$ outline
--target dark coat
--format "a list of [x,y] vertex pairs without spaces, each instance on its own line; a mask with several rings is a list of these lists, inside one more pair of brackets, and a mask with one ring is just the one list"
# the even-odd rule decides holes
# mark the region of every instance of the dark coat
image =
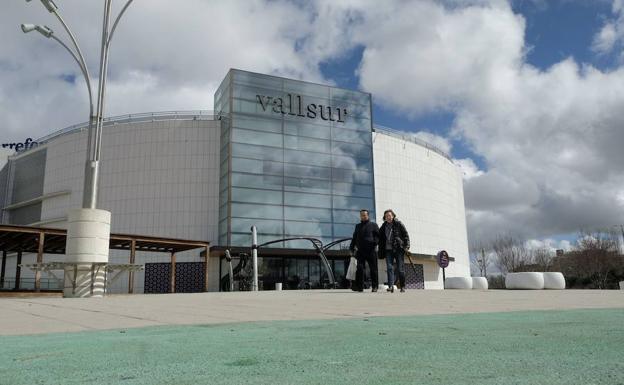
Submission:
[[377,224],[369,220],[365,222],[361,222],[356,225],[350,245],[349,249],[353,252],[356,246],[359,252],[370,252],[374,250],[375,246],[377,246],[379,242],[380,233],[379,232],[379,228]]
[[[380,257],[385,259],[386,246],[387,242],[391,242],[393,252],[401,252],[406,250],[410,248],[410,241],[408,233],[405,227],[402,222],[395,218],[391,224],[384,221],[382,225],[380,230],[379,249]],[[388,226],[392,226],[392,235],[390,240],[386,239],[386,229]]]

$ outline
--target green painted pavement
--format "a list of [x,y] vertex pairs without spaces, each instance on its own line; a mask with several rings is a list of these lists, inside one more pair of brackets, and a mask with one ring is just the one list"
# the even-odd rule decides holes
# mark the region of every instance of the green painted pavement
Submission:
[[506,384],[624,384],[624,309],[607,309],[397,317],[320,321],[285,321],[196,326],[156,327],[121,330],[22,336],[0,337],[0,384],[246,384]]

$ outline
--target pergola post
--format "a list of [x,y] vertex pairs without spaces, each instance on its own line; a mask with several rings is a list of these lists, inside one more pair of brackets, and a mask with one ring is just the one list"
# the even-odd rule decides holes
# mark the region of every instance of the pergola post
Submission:
[[2,252],[2,258],[0,272],[0,288],[1,290],[4,286],[5,276],[6,264],[7,252],[8,251],[4,250]]
[[205,275],[204,280],[204,291],[208,293],[208,288],[209,280],[208,276],[209,268],[209,261],[210,253],[209,246],[205,246],[205,266],[204,271]]
[[[132,239],[131,243],[130,254],[129,263],[131,264],[135,264],[136,250],[136,239]],[[128,292],[129,294],[133,294],[134,288],[134,271],[129,271],[128,274]]]
[[170,293],[175,293],[176,273],[176,257],[175,252],[171,252],[171,261],[170,282]]
[[17,252],[16,270],[15,277],[15,283],[14,290],[19,290],[20,288],[21,270],[22,256],[22,252],[21,250]]
[[[37,259],[36,263],[39,264],[43,263],[43,257],[45,237],[45,233],[40,231],[39,235],[38,246]],[[35,273],[35,290],[36,292],[40,292],[41,286],[41,271],[38,267]]]

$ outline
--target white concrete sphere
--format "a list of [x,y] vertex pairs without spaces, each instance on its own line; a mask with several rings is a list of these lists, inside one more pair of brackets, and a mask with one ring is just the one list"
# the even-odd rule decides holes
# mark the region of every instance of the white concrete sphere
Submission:
[[544,280],[544,289],[550,289],[561,290],[565,289],[566,285],[564,275],[560,272],[543,272]]
[[472,277],[472,289],[479,290],[487,290],[488,288],[488,283],[487,278],[483,277]]
[[469,290],[473,288],[473,281],[471,277],[447,277],[445,283],[445,289],[462,289]]
[[518,273],[508,273],[505,279],[505,285],[507,289],[518,289],[535,290],[539,290],[544,289],[544,277],[543,273],[539,272],[522,272]]

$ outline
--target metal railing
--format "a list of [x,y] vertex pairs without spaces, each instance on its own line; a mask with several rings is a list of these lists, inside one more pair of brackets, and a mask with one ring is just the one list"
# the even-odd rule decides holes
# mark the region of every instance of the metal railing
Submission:
[[399,138],[408,141],[412,142],[428,149],[452,161],[451,156],[438,147],[414,136],[414,133],[407,132],[394,129],[380,125],[374,125],[373,130],[380,133]]
[[[179,120],[214,120],[214,115],[212,110],[187,110],[183,111],[168,111],[152,112],[122,115],[110,117],[103,119],[103,127],[107,126],[119,124],[152,121]],[[50,140],[68,134],[88,129],[88,122],[82,122],[64,128],[37,139],[35,140],[40,146]],[[25,153],[33,148],[28,149],[14,154],[10,156],[11,158]]]
[[[41,284],[40,289],[43,290],[63,290],[62,284],[57,280],[53,278],[41,278],[40,280]],[[35,290],[35,278],[20,278],[19,290]],[[4,283],[0,290],[13,290],[15,287],[15,278],[5,278]]]

